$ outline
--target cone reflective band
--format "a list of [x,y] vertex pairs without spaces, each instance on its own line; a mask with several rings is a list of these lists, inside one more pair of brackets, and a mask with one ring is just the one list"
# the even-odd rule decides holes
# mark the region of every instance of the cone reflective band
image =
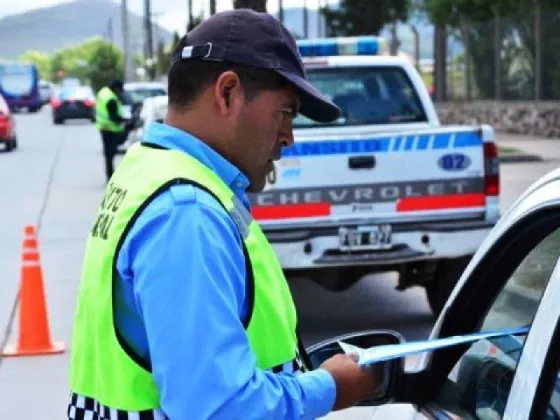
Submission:
[[19,297],[19,332],[17,346],[7,346],[1,354],[5,357],[57,354],[65,352],[65,344],[51,341],[42,271],[35,229],[33,226],[25,226],[25,236],[23,243]]
[[308,39],[298,40],[297,45],[302,57],[324,57],[333,56],[356,55],[379,55],[385,52],[385,41],[383,38],[374,36],[359,36],[357,37],[348,37],[328,38]]

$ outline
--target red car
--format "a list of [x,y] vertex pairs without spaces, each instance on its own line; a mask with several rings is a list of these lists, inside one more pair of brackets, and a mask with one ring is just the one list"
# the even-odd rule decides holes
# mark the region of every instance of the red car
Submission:
[[15,121],[4,98],[0,94],[0,144],[5,144],[5,150],[9,152],[13,150],[17,147],[17,142],[15,128]]

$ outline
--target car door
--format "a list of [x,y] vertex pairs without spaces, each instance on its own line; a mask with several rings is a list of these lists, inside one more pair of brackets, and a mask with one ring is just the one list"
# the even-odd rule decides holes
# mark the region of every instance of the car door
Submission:
[[[538,336],[540,328],[534,332],[535,325],[533,321],[543,295],[548,285],[558,283],[558,272],[554,271],[560,252],[560,204],[558,199],[559,181],[547,183],[526,196],[511,209],[485,242],[469,266],[451,297],[431,336],[436,338],[523,326],[529,326],[529,335]],[[522,418],[504,416],[510,402],[510,393],[515,390],[517,399],[526,399],[530,402],[533,396],[511,388],[518,369],[518,364],[523,354],[526,334],[477,341],[469,345],[462,345],[439,350],[424,356],[417,372],[424,372],[421,389],[411,389],[413,399],[417,399],[418,418],[481,419]],[[527,367],[522,374],[526,376],[529,372]]]
[[560,263],[556,264],[555,270],[544,293],[533,321],[531,330],[525,341],[524,349],[521,355],[511,388],[505,415],[507,418],[516,419],[528,418],[533,419],[560,420],[560,278]]

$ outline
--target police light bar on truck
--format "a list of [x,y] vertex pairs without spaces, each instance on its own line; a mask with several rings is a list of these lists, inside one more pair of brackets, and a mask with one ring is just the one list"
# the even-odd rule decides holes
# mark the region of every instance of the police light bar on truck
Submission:
[[373,36],[360,36],[356,37],[346,37],[328,38],[306,39],[297,41],[298,48],[302,57],[323,57],[349,55],[379,55],[384,54],[386,45],[384,38]]

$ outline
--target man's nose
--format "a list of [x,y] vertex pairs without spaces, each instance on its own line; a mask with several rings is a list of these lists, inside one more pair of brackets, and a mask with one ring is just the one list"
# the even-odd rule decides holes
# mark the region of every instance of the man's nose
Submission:
[[291,121],[287,122],[289,123],[286,123],[281,132],[280,141],[282,147],[288,147],[295,143],[294,142],[293,125]]

